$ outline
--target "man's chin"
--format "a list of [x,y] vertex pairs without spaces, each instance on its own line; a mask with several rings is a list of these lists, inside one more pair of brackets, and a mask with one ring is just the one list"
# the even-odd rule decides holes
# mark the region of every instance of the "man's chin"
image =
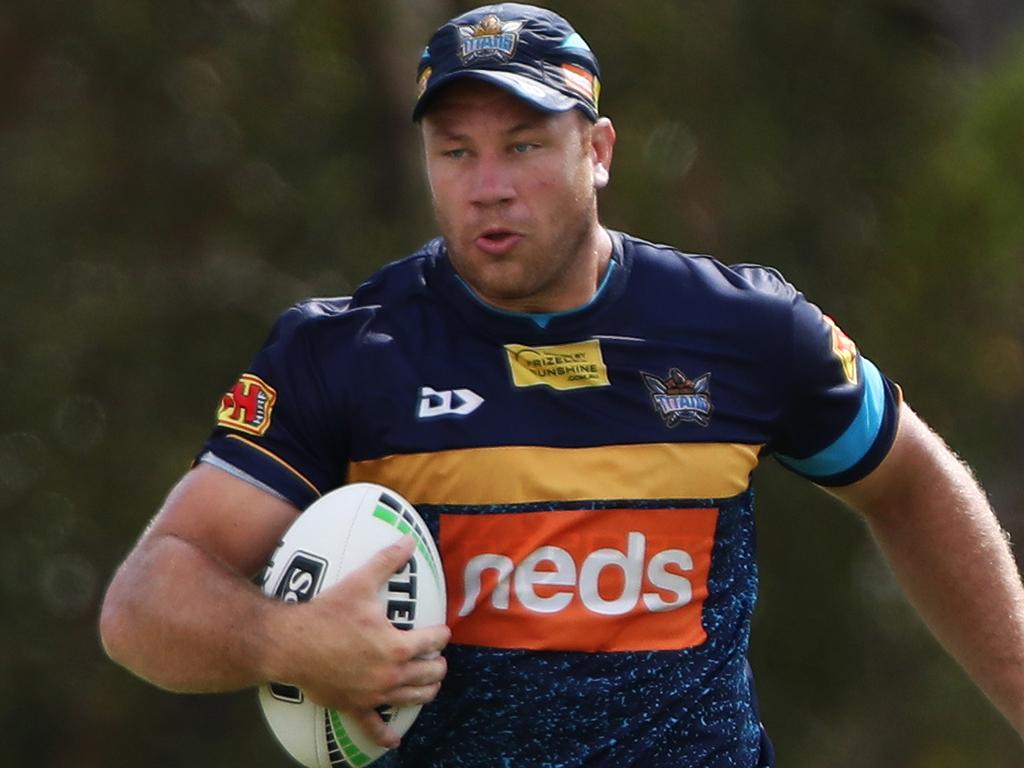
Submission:
[[463,275],[463,279],[467,282],[480,299],[487,303],[502,309],[517,310],[531,299],[536,293],[534,286],[526,281],[520,276],[513,278],[509,276],[503,276],[499,278],[469,277]]

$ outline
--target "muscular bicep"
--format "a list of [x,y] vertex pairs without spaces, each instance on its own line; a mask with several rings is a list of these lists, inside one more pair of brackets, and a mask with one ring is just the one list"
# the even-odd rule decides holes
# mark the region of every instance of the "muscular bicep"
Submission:
[[173,536],[188,542],[221,562],[232,570],[247,577],[254,575],[264,566],[284,532],[299,512],[295,506],[249,483],[204,462],[188,472],[172,490],[140,541],[140,550],[166,536]]
[[888,513],[897,514],[911,504],[921,504],[923,499],[938,502],[937,495],[947,497],[951,494],[976,493],[976,485],[970,472],[937,434],[932,431],[906,403],[901,403],[898,430],[891,449],[876,469],[864,478],[850,485],[827,489],[849,505],[869,517]]

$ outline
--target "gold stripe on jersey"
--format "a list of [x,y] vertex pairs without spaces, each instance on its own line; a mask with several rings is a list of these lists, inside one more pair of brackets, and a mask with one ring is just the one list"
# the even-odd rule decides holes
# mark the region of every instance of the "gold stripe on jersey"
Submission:
[[747,490],[750,474],[757,464],[761,445],[729,443],[662,443],[573,448],[510,446],[457,449],[434,452],[394,455],[349,464],[348,482],[374,482],[396,490],[414,504],[480,505],[603,499],[728,498]]

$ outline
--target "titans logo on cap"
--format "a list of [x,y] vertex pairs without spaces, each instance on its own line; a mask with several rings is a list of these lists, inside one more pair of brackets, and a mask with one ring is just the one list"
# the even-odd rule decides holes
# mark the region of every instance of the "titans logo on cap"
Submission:
[[491,14],[480,20],[477,24],[457,27],[460,40],[458,55],[461,62],[467,64],[480,59],[492,58],[502,62],[508,61],[513,57],[519,38],[519,33],[525,21],[511,21],[503,22],[497,15]]
[[599,77],[600,71],[596,57],[583,39],[564,18],[547,9],[520,3],[505,3],[484,6],[462,14],[444,24],[434,32],[420,58],[417,70],[417,98],[412,117],[417,122],[439,89],[456,80],[467,77],[493,84],[545,113],[556,113],[578,108],[592,121],[598,120]]

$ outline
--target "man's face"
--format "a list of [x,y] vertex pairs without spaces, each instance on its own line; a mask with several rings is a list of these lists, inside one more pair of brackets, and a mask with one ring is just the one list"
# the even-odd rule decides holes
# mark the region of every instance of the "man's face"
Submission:
[[594,254],[601,231],[597,221],[596,190],[607,182],[614,132],[606,119],[593,126],[576,110],[549,116],[502,90],[480,81],[466,80],[451,84],[440,93],[422,121],[427,173],[437,222],[448,244],[450,258],[457,271],[486,301],[505,308],[526,311],[556,311],[581,305],[592,295],[597,279]]

